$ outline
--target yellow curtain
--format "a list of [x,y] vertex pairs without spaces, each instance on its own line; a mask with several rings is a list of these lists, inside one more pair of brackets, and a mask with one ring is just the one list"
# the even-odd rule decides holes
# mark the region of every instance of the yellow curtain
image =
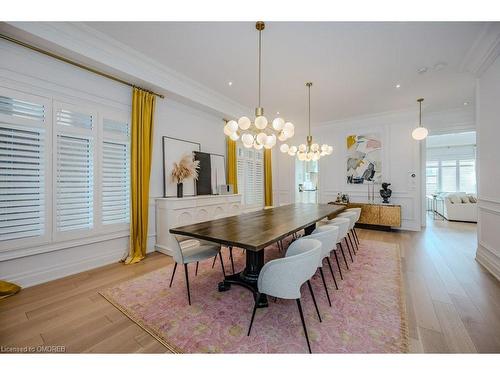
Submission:
[[272,176],[272,149],[264,149],[264,182],[265,186],[264,190],[265,200],[265,206],[273,206],[273,199]]
[[21,287],[17,285],[3,280],[0,280],[0,299],[2,299],[10,296],[15,294],[20,291]]
[[148,217],[150,175],[152,154],[153,128],[156,95],[134,87],[132,102],[132,121],[131,144],[131,210],[130,243],[129,255],[125,261],[126,265],[136,263],[145,258],[147,247]]
[[227,159],[228,157],[227,166],[227,184],[233,184],[233,191],[236,195],[238,193],[237,176],[237,154],[236,141],[231,140],[229,137],[226,137],[227,153]]

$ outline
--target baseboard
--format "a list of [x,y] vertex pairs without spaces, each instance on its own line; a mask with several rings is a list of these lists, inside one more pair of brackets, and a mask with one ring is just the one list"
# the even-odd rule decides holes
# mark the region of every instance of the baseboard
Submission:
[[485,247],[479,244],[477,250],[475,259],[479,263],[489,271],[496,279],[500,281],[500,262],[497,256],[491,251]]
[[55,280],[89,270],[110,264],[118,262],[122,259],[124,253],[124,249],[118,249],[105,254],[99,257],[94,257],[82,260],[74,261],[56,265],[56,266],[34,270],[21,274],[19,274],[8,277],[8,280],[22,286],[24,288]]

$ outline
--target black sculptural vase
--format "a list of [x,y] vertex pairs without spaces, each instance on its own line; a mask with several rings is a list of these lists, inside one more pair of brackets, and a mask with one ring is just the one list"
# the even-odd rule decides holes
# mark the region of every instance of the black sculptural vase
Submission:
[[182,198],[183,196],[183,183],[181,182],[182,183],[177,183],[177,196],[178,198]]
[[380,194],[383,199],[383,203],[389,203],[389,198],[390,198],[392,194],[392,190],[387,187],[392,184],[388,183],[382,183],[382,189],[380,189]]

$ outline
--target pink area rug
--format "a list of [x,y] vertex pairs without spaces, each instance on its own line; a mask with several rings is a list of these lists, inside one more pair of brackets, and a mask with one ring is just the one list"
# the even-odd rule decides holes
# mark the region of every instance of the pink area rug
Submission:
[[[183,267],[178,267],[172,287],[168,288],[173,265],[161,269],[117,285],[100,293],[109,301],[173,352],[182,353],[307,353],[307,346],[295,300],[269,299],[269,307],[257,310],[250,338],[246,335],[250,321],[253,305],[252,293],[244,288],[233,285],[230,291],[218,292],[217,285],[222,278],[219,260],[213,268],[211,259],[200,264],[198,273],[195,277],[195,265],[190,265],[191,307],[187,302],[184,272]],[[382,242],[363,240],[354,262],[347,271],[342,263],[344,280],[340,280],[336,263],[332,260],[340,290],[335,290],[330,272],[326,263],[324,269],[333,306],[329,307],[320,276],[314,276],[312,283],[323,321],[318,320],[307,285],[302,287],[302,304],[313,353],[398,353],[407,352],[407,332],[402,287],[399,250],[396,245]],[[233,249],[236,271],[243,269],[245,260],[243,252],[239,249]],[[280,256],[277,246],[266,248],[266,261]],[[228,250],[223,249],[226,272],[231,272]]]

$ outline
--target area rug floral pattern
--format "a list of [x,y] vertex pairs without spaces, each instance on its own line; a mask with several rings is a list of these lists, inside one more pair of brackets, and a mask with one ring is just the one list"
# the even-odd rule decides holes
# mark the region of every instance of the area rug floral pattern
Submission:
[[[270,298],[268,308],[258,309],[250,337],[247,333],[253,306],[253,295],[244,288],[233,285],[229,291],[219,292],[216,285],[223,279],[219,260],[212,270],[212,259],[199,264],[198,276],[195,276],[195,265],[190,265],[191,307],[187,302],[184,272],[182,267],[178,267],[172,287],[168,287],[174,264],[125,282],[104,291],[100,294],[174,353],[307,353],[307,346],[295,301],[278,299],[276,303]],[[324,270],[333,306],[329,307],[320,277],[316,274],[311,281],[323,320],[319,323],[307,285],[302,287],[302,302],[313,353],[399,353],[407,351],[407,332],[402,287],[399,249],[396,245],[382,242],[363,240],[352,265],[347,254],[350,270],[342,264],[344,280],[340,280],[336,263],[332,260],[340,290],[336,290],[325,259]],[[236,270],[243,270],[246,256],[241,249],[233,249]],[[265,251],[266,261],[282,256],[275,245]],[[226,273],[231,271],[228,250],[223,249]]]

